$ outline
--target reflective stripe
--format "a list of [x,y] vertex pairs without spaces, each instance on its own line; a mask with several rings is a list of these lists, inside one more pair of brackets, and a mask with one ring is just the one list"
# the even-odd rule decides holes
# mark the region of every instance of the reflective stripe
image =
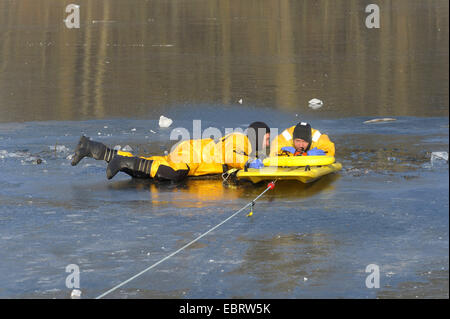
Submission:
[[282,134],[284,138],[288,141],[292,139],[292,137],[290,133],[286,130],[282,133]]
[[302,122],[300,123],[302,126],[306,126],[308,124],[306,122]]
[[245,153],[245,151],[240,151],[242,150],[237,151],[239,150],[233,150],[233,152],[239,155],[249,156]]
[[322,134],[318,131],[317,131],[313,134],[312,139],[312,141],[315,142],[317,142],[319,139],[321,135]]

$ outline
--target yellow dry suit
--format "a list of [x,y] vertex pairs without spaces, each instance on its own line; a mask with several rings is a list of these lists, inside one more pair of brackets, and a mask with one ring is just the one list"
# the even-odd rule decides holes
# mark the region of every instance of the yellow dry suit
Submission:
[[[148,173],[151,178],[157,176],[159,172],[165,171],[165,176],[170,176],[170,179],[177,179],[177,176],[187,175],[190,176],[198,176],[212,174],[220,174],[231,168],[243,169],[252,151],[252,147],[248,138],[245,134],[239,133],[231,133],[221,138],[217,143],[211,138],[182,141],[174,145],[171,152],[165,156],[139,157],[143,159],[153,161],[150,166],[139,168]],[[135,157],[132,153],[121,151],[117,151],[117,155],[131,157]]]

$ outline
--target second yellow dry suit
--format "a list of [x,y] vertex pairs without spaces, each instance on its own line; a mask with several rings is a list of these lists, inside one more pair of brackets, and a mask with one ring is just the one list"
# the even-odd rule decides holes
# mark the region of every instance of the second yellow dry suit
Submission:
[[301,138],[309,143],[308,147],[305,151],[315,148],[322,150],[329,156],[335,156],[335,146],[333,142],[329,139],[328,135],[322,133],[318,130],[312,129],[308,123],[300,122],[298,124],[286,129],[271,142],[270,151],[270,156],[285,155],[285,154],[281,149],[288,146],[294,146],[294,138]]
[[[107,178],[111,179],[120,171],[124,172],[133,177],[150,178],[177,181],[181,180],[187,176],[197,176],[222,173],[232,168],[243,169],[249,160],[258,156],[258,152],[263,149],[263,140],[260,133],[262,128],[263,134],[270,133],[270,129],[264,122],[254,122],[249,126],[247,134],[237,132],[228,134],[216,142],[211,138],[182,141],[176,144],[168,155],[164,156],[136,157],[132,153],[119,150],[112,150],[101,143],[89,140],[85,135],[81,137],[71,164],[76,166],[83,157],[90,157],[108,162],[107,173]],[[255,131],[259,133],[250,134]]]
[[[141,161],[140,168],[138,163],[137,170],[143,172],[151,178],[158,178],[174,180],[178,180],[188,176],[197,176],[222,173],[231,168],[243,169],[249,159],[249,155],[252,151],[250,143],[247,136],[241,133],[231,133],[220,139],[217,143],[212,139],[209,138],[205,139],[189,140],[179,142],[168,155],[164,156],[138,157],[151,162],[151,163]],[[135,157],[132,153],[121,151],[117,151],[117,155],[128,157]]]

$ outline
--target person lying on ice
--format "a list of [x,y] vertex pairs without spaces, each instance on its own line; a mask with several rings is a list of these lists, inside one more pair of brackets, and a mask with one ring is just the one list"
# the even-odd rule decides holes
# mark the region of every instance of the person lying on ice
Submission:
[[92,141],[86,136],[81,137],[78,144],[71,165],[75,166],[85,157],[90,157],[99,160],[105,160],[108,164],[106,174],[108,179],[112,178],[120,171],[137,178],[154,178],[160,180],[169,180],[177,182],[188,176],[195,176],[224,173],[231,168],[242,169],[246,166],[253,168],[260,168],[264,165],[258,157],[264,154],[270,143],[270,129],[264,122],[254,122],[247,128],[247,135],[237,132],[227,134],[216,143],[211,138],[181,141],[173,147],[171,153],[165,156],[137,157],[131,153],[119,150],[114,150],[99,142]]
[[335,146],[326,134],[321,134],[318,130],[312,129],[309,123],[301,122],[296,125],[286,129],[272,141],[270,149],[270,156],[274,156],[285,155],[289,156],[306,155],[320,155],[335,156]]

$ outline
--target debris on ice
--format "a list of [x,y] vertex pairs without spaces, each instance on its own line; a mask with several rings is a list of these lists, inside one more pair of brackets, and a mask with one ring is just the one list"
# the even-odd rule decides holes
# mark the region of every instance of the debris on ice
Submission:
[[365,124],[378,123],[382,123],[387,122],[396,121],[396,119],[392,118],[379,118],[375,119],[369,120],[362,122]]
[[47,163],[45,162],[47,161],[43,161],[41,158],[33,156],[27,156],[29,157],[25,157],[22,161],[21,159],[21,163],[22,165],[31,164],[29,163],[36,165],[42,164],[43,162]]
[[11,153],[9,153],[5,150],[0,150],[0,157],[1,159],[9,157],[11,157],[10,154]]
[[46,161],[37,156],[32,155],[32,154],[27,151],[8,152],[5,150],[0,150],[0,159],[11,158],[24,158],[20,160],[22,165],[29,164],[37,164],[46,163]]
[[159,121],[159,126],[163,128],[167,128],[168,127],[173,123],[172,119],[166,117],[161,115]]

